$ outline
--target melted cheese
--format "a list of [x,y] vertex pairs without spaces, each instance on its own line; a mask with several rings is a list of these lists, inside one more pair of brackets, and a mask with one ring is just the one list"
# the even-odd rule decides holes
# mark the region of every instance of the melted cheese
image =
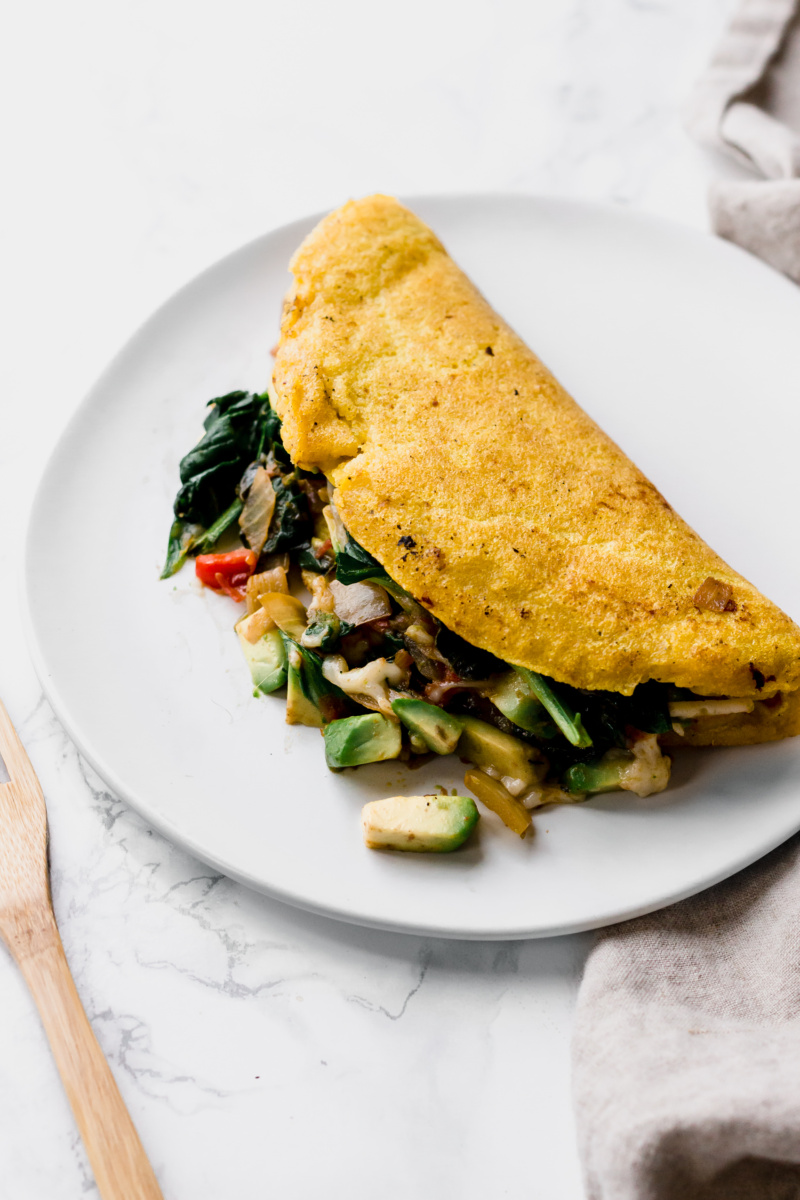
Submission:
[[671,760],[662,754],[655,734],[649,734],[637,740],[631,747],[634,757],[633,762],[621,772],[620,787],[624,790],[630,791],[643,798],[662,791],[667,787],[670,778]]
[[409,671],[382,657],[374,660],[359,668],[349,669],[346,661],[342,655],[331,655],[324,658],[322,669],[324,677],[365,707],[380,711],[388,716],[393,717],[389,695],[388,685],[399,686],[407,681]]

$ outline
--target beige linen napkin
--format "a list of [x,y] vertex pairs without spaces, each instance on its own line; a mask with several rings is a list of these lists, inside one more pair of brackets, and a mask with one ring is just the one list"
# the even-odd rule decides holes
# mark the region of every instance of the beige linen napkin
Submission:
[[[588,961],[578,1003],[573,1049],[575,1104],[588,1200],[800,1200],[800,835],[734,879],[667,910],[601,932]],[[689,106],[687,125],[696,138],[726,151],[767,177],[764,181],[716,183],[710,196],[714,230],[800,281],[800,0],[744,0]]]
[[700,142],[722,150],[765,177],[762,181],[720,181],[712,187],[710,198],[711,219],[715,232],[737,243],[800,283],[800,19],[798,0],[742,0],[730,25],[708,69],[695,88],[686,111],[686,129]]
[[800,1187],[800,835],[755,866],[703,894],[658,913],[603,931],[590,957],[579,999],[573,1048],[576,1110],[588,1200],[798,1200]]

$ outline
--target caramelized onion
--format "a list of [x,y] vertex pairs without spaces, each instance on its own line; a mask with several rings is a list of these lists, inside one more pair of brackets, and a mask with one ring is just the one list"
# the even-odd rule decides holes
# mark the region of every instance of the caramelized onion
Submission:
[[458,681],[435,681],[426,685],[424,692],[426,700],[435,705],[443,705],[452,692],[470,689],[478,689],[487,687],[488,680],[472,681],[456,680]]
[[267,539],[269,528],[275,508],[276,496],[267,468],[259,466],[254,473],[239,520],[239,524],[245,543],[259,555]]
[[731,586],[709,576],[698,589],[693,598],[693,602],[696,607],[713,612],[736,612],[738,607],[734,600]]
[[379,585],[373,583],[361,582],[343,586],[338,580],[333,580],[329,586],[334,598],[335,609],[337,616],[351,625],[358,626],[373,620],[389,616],[391,612],[391,605],[386,591]]
[[259,608],[259,596],[272,592],[288,594],[288,585],[285,568],[278,566],[251,576],[248,580],[246,586],[247,614],[255,613]]

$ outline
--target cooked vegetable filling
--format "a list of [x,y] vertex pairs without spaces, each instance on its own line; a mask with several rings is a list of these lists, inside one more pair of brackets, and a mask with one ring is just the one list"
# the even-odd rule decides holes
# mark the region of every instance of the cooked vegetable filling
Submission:
[[[645,798],[668,785],[671,763],[659,744],[664,735],[682,734],[697,722],[751,713],[753,700],[703,696],[656,681],[640,684],[631,696],[574,688],[499,659],[459,638],[390,578],[380,563],[349,535],[329,495],[326,477],[293,467],[281,441],[280,422],[266,395],[238,391],[210,401],[203,439],[180,463],[181,480],[162,578],[170,576],[193,556],[199,582],[247,605],[235,628],[258,696],[286,687],[287,721],[323,730],[327,764],[335,770],[386,760],[455,754],[472,765],[465,782],[481,802],[523,837],[530,825],[530,810],[549,803],[571,803],[602,792],[625,790]],[[461,843],[461,833],[448,832],[451,809],[459,814],[458,831],[472,828],[469,801],[430,804],[427,797],[412,799],[433,816],[428,849],[445,849]],[[386,809],[373,809],[372,844],[409,846],[393,799]],[[301,580],[311,598],[307,605],[293,592]],[[222,548],[217,544],[237,534],[244,545]]]

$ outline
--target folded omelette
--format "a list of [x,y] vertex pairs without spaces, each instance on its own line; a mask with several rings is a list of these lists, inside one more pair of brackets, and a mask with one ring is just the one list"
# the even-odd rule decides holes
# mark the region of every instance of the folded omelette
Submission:
[[396,581],[447,628],[503,661],[578,688],[631,695],[638,684],[658,680],[701,697],[741,698],[748,712],[712,712],[661,738],[662,743],[735,744],[770,740],[800,733],[800,628],[709,548],[614,442],[590,419],[459,269],[430,228],[393,198],[377,195],[345,205],[324,219],[305,240],[290,263],[294,281],[285,306],[272,383],[286,447],[295,466],[324,473],[344,528]]

